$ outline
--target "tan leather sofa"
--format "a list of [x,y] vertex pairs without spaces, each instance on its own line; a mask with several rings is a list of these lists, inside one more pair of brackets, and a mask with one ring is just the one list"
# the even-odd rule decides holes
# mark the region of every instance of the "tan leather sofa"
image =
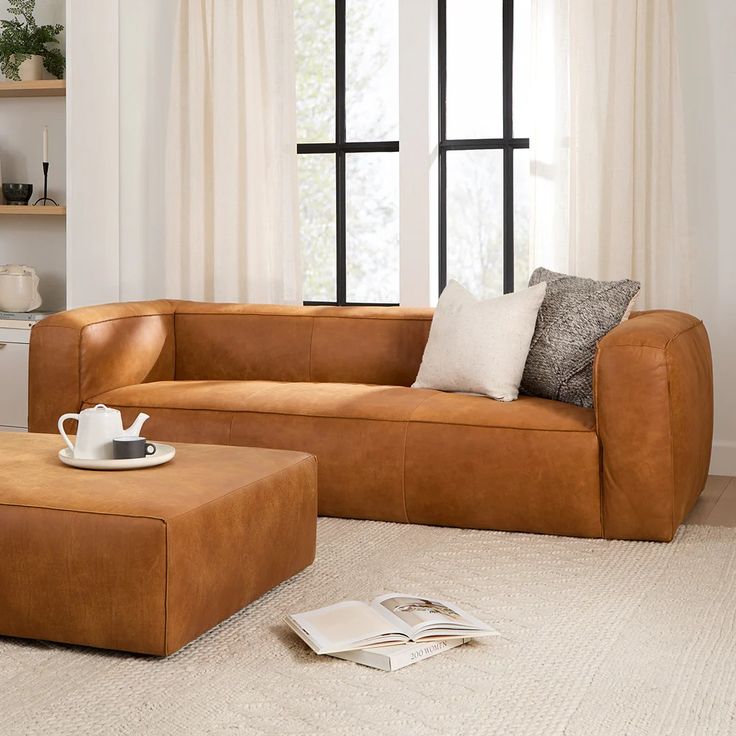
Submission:
[[213,304],[163,300],[83,308],[48,317],[32,330],[30,356],[30,431],[54,433],[59,415],[101,402],[122,409],[128,420],[142,409],[151,415],[145,431],[150,439],[295,449],[315,454],[319,465],[319,510],[322,515],[576,536],[669,541],[704,487],[709,463],[712,428],[712,369],[708,338],[702,323],[691,315],[670,311],[640,312],[608,334],[600,343],[595,366],[595,410],[527,396],[506,404],[486,398],[410,388],[421,360],[432,317],[429,309],[294,307]]

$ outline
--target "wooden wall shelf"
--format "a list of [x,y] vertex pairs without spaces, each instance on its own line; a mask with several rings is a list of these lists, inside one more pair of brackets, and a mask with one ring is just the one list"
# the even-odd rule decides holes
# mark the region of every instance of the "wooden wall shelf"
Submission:
[[65,96],[66,92],[66,80],[38,80],[40,81],[18,82],[0,82],[0,98],[27,97],[54,97]]
[[32,206],[0,205],[0,216],[4,215],[17,216],[66,216],[66,207],[62,206]]

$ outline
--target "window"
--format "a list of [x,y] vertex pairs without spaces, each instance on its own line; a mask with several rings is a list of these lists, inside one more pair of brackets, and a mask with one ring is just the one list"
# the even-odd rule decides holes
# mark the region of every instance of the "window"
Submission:
[[[405,197],[403,231],[405,302],[430,305],[449,278],[455,278],[480,297],[495,296],[525,284],[529,274],[529,130],[527,101],[531,0],[438,0],[434,3],[404,3],[399,0],[295,0],[300,228],[304,262],[304,299],[307,304],[399,304],[399,171]],[[402,114],[404,145],[399,155],[399,96],[405,104]],[[399,87],[399,53],[402,57],[402,91]]]
[[306,304],[398,304],[399,293],[398,0],[295,0],[295,23],[297,62],[297,110],[301,237],[305,270],[304,297]]
[[527,104],[530,16],[530,0],[438,0],[439,114],[439,290],[443,289],[449,277],[456,279],[480,297],[490,297],[513,291],[515,284],[525,286],[529,270],[529,137],[528,126]]

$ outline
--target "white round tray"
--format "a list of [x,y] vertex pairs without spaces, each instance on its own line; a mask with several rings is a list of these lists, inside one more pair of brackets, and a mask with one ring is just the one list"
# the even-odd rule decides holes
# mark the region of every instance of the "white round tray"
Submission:
[[77,459],[72,456],[72,452],[66,447],[59,451],[58,456],[61,462],[69,466],[81,469],[114,471],[147,468],[165,464],[174,458],[176,450],[173,446],[161,443],[150,443],[155,445],[157,449],[155,454],[143,458],[127,459]]

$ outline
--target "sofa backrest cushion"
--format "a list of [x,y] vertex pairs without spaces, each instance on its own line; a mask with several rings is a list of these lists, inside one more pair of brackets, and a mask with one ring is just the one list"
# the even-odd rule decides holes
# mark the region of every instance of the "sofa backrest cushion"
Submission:
[[416,377],[428,336],[433,310],[395,307],[303,307],[177,302],[175,316],[176,354],[175,377],[180,380],[252,380],[342,382],[410,386]]

